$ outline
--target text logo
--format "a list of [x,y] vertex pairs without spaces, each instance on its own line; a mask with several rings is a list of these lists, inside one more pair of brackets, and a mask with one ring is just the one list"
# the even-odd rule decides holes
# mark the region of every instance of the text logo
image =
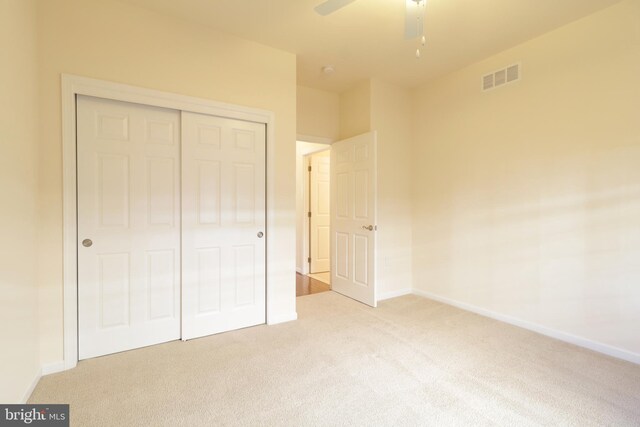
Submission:
[[69,404],[32,405],[25,404],[23,405],[0,405],[0,427],[28,426],[49,427],[69,427]]

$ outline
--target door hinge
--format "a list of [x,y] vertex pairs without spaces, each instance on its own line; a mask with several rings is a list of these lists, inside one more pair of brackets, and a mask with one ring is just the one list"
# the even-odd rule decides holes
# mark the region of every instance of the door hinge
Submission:
[[308,258],[307,262],[310,263],[311,263],[311,257],[308,257]]
[[311,212],[308,212],[308,217],[311,218],[312,214]]
[[308,171],[311,172],[312,171],[312,167],[310,166],[308,166]]

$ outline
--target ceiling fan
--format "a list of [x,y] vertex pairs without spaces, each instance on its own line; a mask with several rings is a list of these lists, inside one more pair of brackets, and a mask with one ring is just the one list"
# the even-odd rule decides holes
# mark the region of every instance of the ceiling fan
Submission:
[[[405,39],[412,39],[420,37],[424,35],[424,29],[423,24],[425,12],[425,6],[426,0],[405,0]],[[315,7],[314,10],[320,15],[325,16],[331,14],[357,0],[327,0]]]

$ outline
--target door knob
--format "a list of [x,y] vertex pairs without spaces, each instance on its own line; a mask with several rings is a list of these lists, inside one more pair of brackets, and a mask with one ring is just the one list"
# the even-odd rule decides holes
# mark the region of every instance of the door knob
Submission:
[[370,225],[366,226],[362,226],[362,228],[369,231],[373,231],[374,230],[374,226],[373,225]]
[[85,247],[89,247],[92,246],[92,240],[90,239],[85,239],[82,241],[82,245]]
[[257,234],[258,239],[259,238],[262,238],[264,235],[265,234],[261,231],[260,230]]

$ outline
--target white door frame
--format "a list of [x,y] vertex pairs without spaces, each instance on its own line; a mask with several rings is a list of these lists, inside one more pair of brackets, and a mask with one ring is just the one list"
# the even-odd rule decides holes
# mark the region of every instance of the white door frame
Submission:
[[[266,124],[266,171],[266,200],[267,208],[266,237],[275,229],[275,215],[273,210],[275,198],[275,117],[273,112],[149,89],[72,75],[62,74],[62,81],[63,207],[63,297],[64,369],[70,369],[76,366],[78,358],[77,243],[76,140],[76,95],[82,95],[205,114]],[[267,238],[266,245],[267,260],[266,291],[266,312],[267,324],[282,322],[273,315],[270,285],[277,282],[276,270],[277,257],[268,255],[274,251],[273,240]]]
[[303,204],[303,212],[299,213],[302,217],[302,233],[301,240],[302,244],[301,251],[302,251],[303,267],[301,273],[302,274],[306,275],[310,273],[310,264],[309,260],[310,254],[310,219],[308,216],[308,212],[310,212],[310,193],[309,189],[310,183],[310,178],[308,168],[310,165],[310,154],[304,154],[302,157],[302,178],[303,176],[302,182],[303,192],[302,196]]

